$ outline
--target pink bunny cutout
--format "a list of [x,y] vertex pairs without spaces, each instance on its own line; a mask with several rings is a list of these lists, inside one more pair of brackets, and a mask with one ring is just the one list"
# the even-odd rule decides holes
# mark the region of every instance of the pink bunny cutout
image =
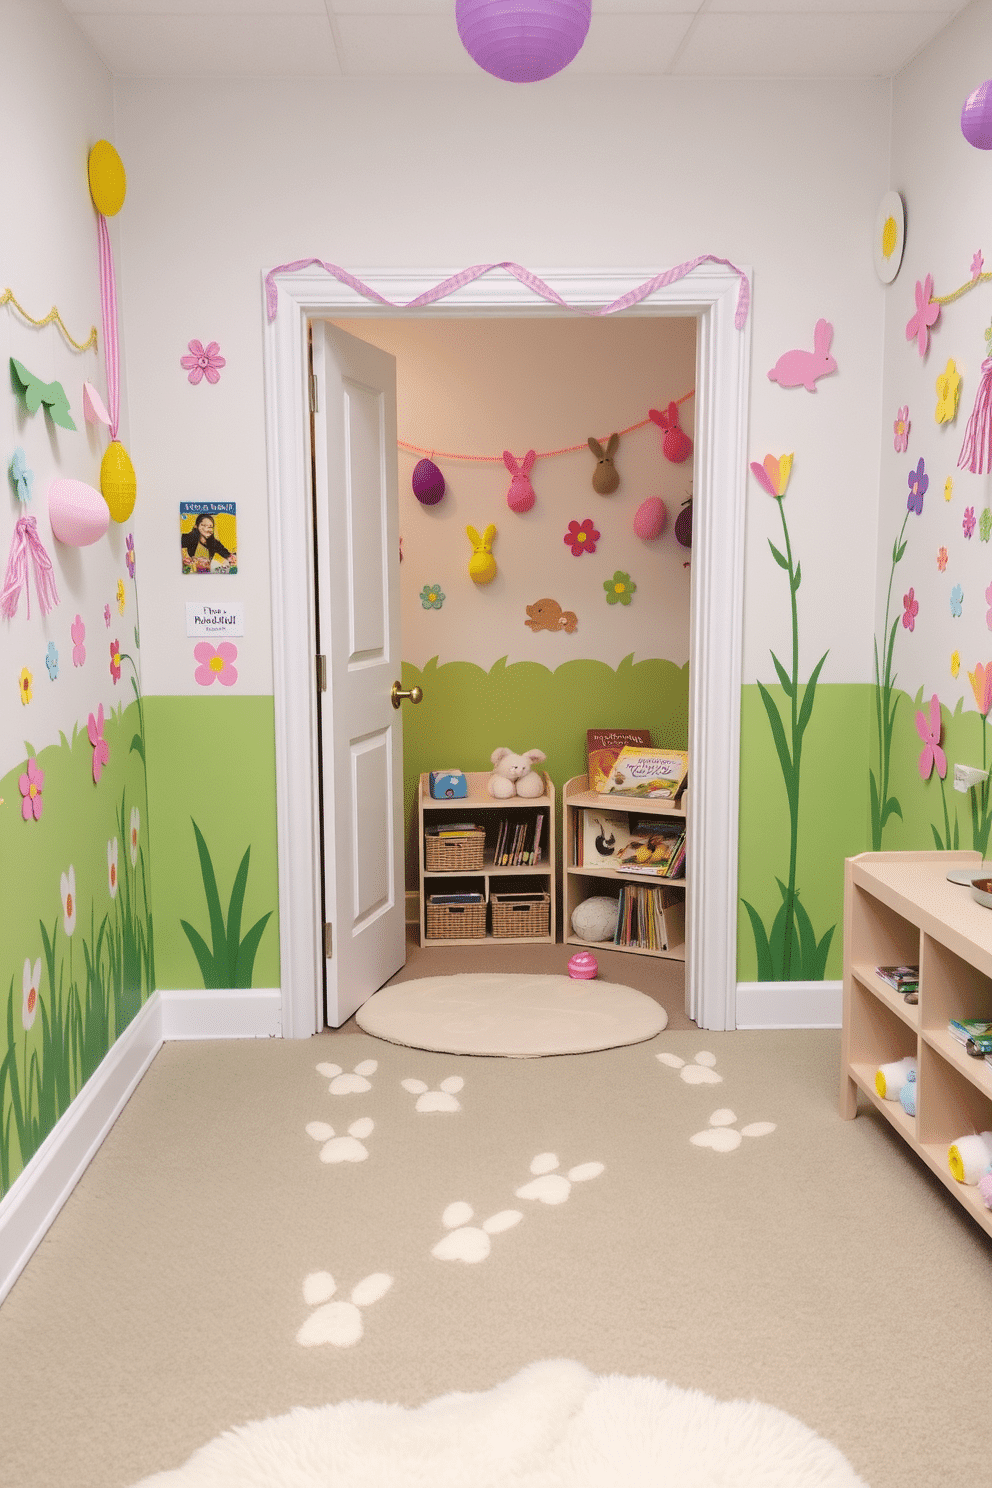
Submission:
[[508,451],[503,451],[503,461],[513,477],[507,495],[507,504],[512,511],[519,513],[527,512],[533,507],[536,498],[529,476],[536,459],[536,452],[532,449],[527,452],[522,461],[518,463],[515,457]]
[[767,374],[769,379],[778,383],[780,387],[804,386],[809,392],[817,392],[816,383],[818,379],[837,370],[837,364],[830,352],[833,335],[833,325],[821,317],[816,324],[814,331],[814,348],[812,352],[800,349],[791,350],[781,355],[774,366]]

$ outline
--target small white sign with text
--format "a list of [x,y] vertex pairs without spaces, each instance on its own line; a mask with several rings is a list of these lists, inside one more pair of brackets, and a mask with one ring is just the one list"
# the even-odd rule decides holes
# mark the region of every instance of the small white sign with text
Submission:
[[242,603],[214,604],[187,602],[186,607],[187,636],[191,637],[204,636],[244,636],[244,607]]

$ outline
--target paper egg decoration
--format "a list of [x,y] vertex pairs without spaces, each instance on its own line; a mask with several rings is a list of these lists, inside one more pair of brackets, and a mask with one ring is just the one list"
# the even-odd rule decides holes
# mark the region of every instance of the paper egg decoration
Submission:
[[443,497],[446,489],[443,474],[432,460],[425,458],[416,463],[412,476],[412,486],[414,494],[423,505],[430,506],[437,504]]
[[661,497],[648,497],[639,507],[633,519],[633,528],[636,535],[645,540],[650,540],[658,537],[664,529],[667,518],[667,509]]
[[107,140],[99,140],[91,149],[88,159],[88,177],[91,196],[95,207],[100,214],[106,217],[114,216],[122,207],[126,191],[126,176],[122,162],[115,148]]
[[113,520],[119,523],[127,521],[134,508],[136,496],[136,478],[133,466],[127,451],[119,441],[115,440],[109,444],[101,462],[100,487]]
[[110,512],[104,497],[93,487],[79,480],[61,478],[51,481],[48,490],[48,506],[52,531],[57,540],[64,544],[79,547],[90,545],[103,536],[109,527]]
[[961,130],[966,140],[976,148],[984,150],[992,149],[992,80],[987,80],[971,93],[966,100],[961,112]]

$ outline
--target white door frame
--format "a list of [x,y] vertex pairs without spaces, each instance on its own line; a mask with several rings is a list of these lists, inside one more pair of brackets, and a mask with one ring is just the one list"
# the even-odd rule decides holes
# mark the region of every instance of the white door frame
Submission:
[[[690,793],[687,856],[692,865],[687,900],[687,1012],[702,1029],[733,1029],[736,1016],[740,712],[741,698],[747,405],[750,362],[750,319],[741,330],[734,324],[740,278],[732,268],[709,262],[645,298],[633,313],[696,316],[697,342],[689,711]],[[264,389],[269,511],[282,1021],[284,1037],[307,1037],[324,1027],[319,819],[313,805],[318,793],[319,763],[316,696],[312,508],[308,430],[307,327],[310,318],[405,314],[401,308],[382,307],[317,267],[274,275],[279,305],[274,320],[267,317],[263,274]],[[542,301],[517,278],[498,270],[456,290],[441,303],[416,309],[416,315],[568,314]],[[600,307],[635,289],[658,271],[534,271],[571,306]],[[448,277],[443,271],[354,271],[392,303],[405,304]]]

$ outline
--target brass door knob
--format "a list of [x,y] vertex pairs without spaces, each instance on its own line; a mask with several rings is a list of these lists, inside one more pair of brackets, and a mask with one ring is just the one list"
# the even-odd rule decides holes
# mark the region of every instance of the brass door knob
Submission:
[[399,681],[393,681],[390,696],[393,707],[398,709],[402,699],[407,698],[414,704],[420,703],[423,697],[423,691],[418,685],[407,691],[402,689]]

